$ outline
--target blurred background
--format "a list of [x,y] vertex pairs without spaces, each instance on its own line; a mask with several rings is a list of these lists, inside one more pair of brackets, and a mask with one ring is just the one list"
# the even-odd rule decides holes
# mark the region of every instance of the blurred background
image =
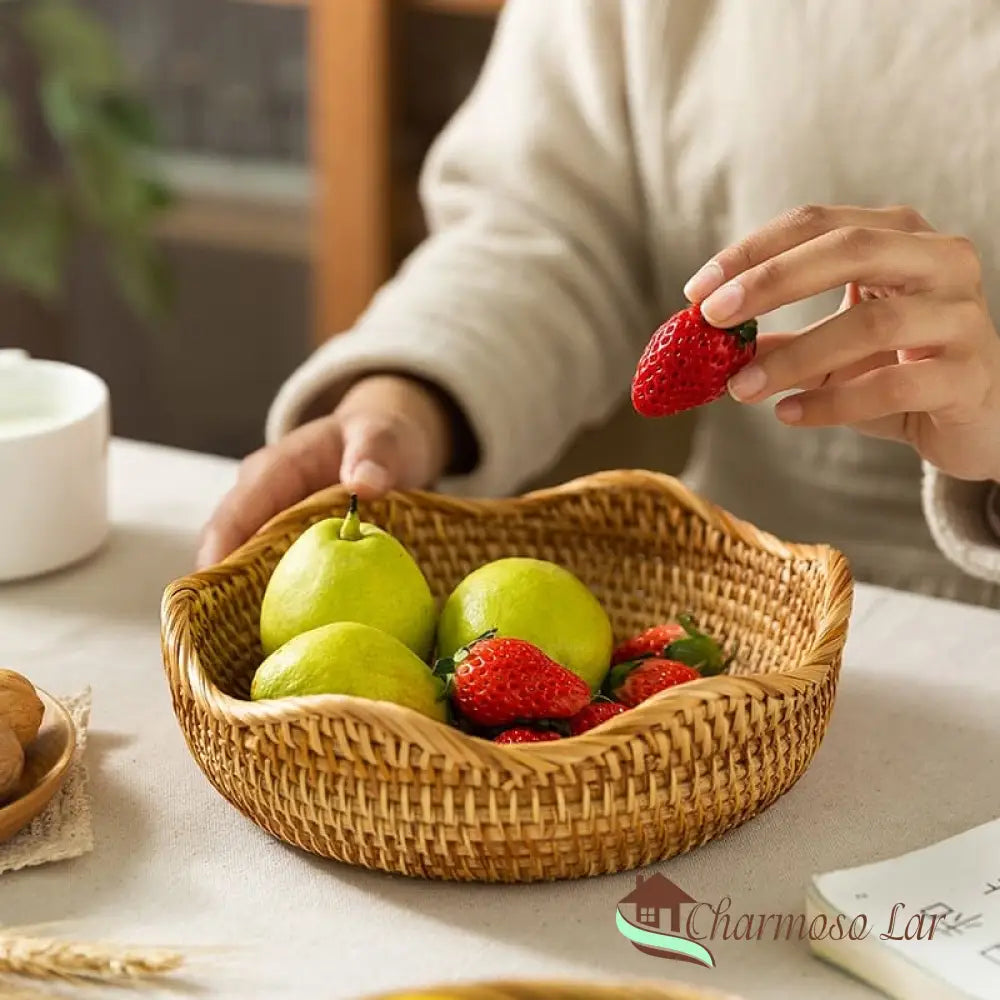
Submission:
[[[36,355],[67,360],[97,371],[111,385],[117,435],[239,458],[260,445],[266,408],[281,382],[324,338],[347,327],[426,231],[415,192],[419,168],[429,144],[472,87],[483,62],[503,0],[0,0],[0,347],[23,346]],[[642,436],[624,408],[608,427],[586,434],[546,480],[555,482],[591,469],[629,465],[678,470],[687,452],[687,433]],[[677,443],[664,454],[665,436]]]

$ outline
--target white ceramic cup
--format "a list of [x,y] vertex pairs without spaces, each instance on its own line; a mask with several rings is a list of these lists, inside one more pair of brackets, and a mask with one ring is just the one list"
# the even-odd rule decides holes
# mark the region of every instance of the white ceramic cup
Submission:
[[32,577],[71,565],[98,551],[108,536],[107,457],[110,429],[109,390],[102,380],[88,371],[63,363],[32,359],[22,351],[0,349],[0,582]]

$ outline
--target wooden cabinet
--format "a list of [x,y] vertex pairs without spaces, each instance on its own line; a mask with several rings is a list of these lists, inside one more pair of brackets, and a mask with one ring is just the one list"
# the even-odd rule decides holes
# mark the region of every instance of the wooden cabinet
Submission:
[[310,15],[311,118],[313,159],[318,203],[316,207],[315,307],[316,337],[318,342],[350,325],[391,270],[391,208],[392,84],[391,47],[393,0],[312,0]]
[[[245,2],[308,7],[311,153],[316,195],[314,218],[314,339],[316,344],[349,327],[421,234],[415,199],[417,164],[398,148],[409,83],[401,79],[410,46],[423,44],[434,35],[425,19],[472,19],[492,23],[504,0],[241,0]],[[424,18],[423,30],[414,31],[414,17]],[[475,37],[483,56],[482,32]]]
[[420,234],[414,231],[416,165],[398,150],[405,100],[401,70],[407,65],[407,46],[420,43],[420,26],[409,20],[415,14],[440,18],[467,16],[493,18],[503,0],[310,0],[311,129],[317,196],[315,258],[315,337],[318,342],[350,326]]

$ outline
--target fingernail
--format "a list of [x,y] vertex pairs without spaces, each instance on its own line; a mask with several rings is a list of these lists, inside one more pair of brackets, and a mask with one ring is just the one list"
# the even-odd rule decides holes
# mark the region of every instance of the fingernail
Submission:
[[716,326],[722,326],[729,318],[733,316],[743,303],[745,298],[745,288],[737,281],[731,281],[715,291],[704,300],[701,305],[701,312],[709,322]]
[[775,414],[781,422],[792,424],[797,423],[802,419],[803,413],[803,408],[801,403],[793,397],[782,399],[775,407]]
[[683,293],[689,301],[696,303],[700,302],[717,289],[724,279],[724,274],[720,265],[714,261],[710,261],[704,265],[688,280],[683,289]]
[[391,478],[387,470],[380,465],[368,459],[362,459],[355,467],[352,473],[345,478],[345,482],[349,485],[366,489],[374,493],[384,493],[391,487]]
[[729,390],[731,395],[739,401],[744,402],[751,400],[764,390],[767,380],[765,371],[758,364],[749,364],[734,375],[729,382]]

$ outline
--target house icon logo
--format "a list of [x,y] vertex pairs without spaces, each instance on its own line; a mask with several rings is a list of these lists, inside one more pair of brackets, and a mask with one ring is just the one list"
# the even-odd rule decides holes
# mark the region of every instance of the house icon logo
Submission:
[[683,907],[699,903],[671,880],[658,873],[648,877],[637,875],[635,889],[617,904],[616,928],[637,950],[655,957],[690,962],[711,968],[716,965],[711,952],[700,943],[687,936]]

